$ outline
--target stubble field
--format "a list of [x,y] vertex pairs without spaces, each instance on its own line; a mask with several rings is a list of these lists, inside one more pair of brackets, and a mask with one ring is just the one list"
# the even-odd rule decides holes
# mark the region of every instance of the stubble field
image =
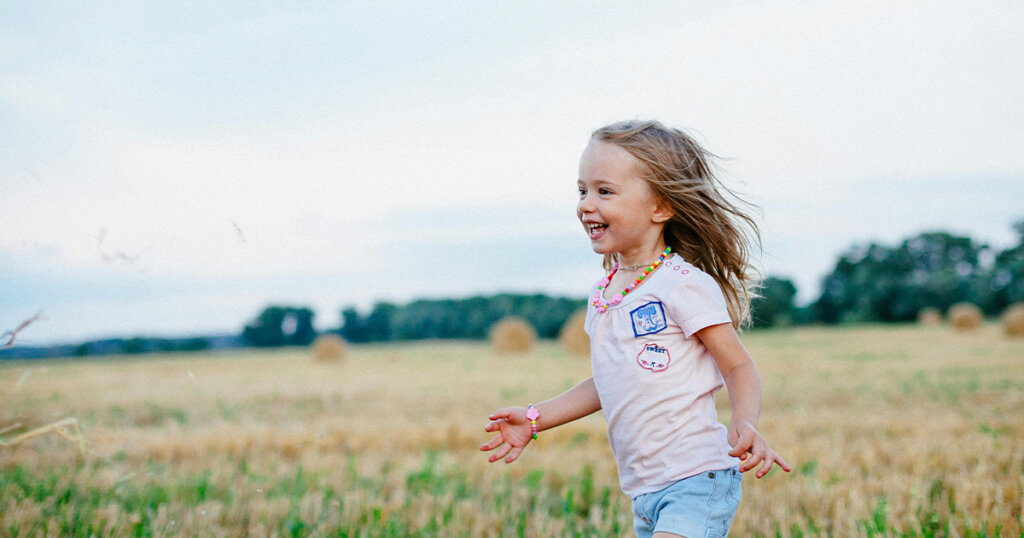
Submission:
[[[0,447],[0,535],[283,536],[631,536],[630,504],[619,489],[600,414],[545,433],[513,465],[489,464],[477,447],[490,436],[483,431],[487,414],[496,407],[538,401],[562,391],[589,374],[588,360],[566,354],[556,343],[544,342],[528,355],[497,355],[484,343],[420,342],[353,348],[343,363],[315,363],[306,350],[10,363],[0,365],[0,430],[21,423],[1,436],[9,443],[18,432],[70,417],[79,422],[87,451],[53,433]],[[945,327],[901,327],[802,328],[748,333],[743,337],[761,372],[765,395],[760,429],[795,468],[791,475],[775,471],[760,481],[747,477],[732,536],[1024,536],[1024,340],[1004,338],[993,325],[969,334],[954,334]],[[728,400],[720,394],[721,420],[728,422]]]

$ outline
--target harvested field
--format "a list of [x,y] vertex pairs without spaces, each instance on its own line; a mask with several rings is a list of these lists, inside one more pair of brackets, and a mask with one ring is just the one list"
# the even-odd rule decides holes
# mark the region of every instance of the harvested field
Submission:
[[[514,465],[488,464],[476,447],[490,437],[482,429],[494,407],[527,404],[556,394],[588,375],[589,365],[553,341],[540,341],[527,355],[496,354],[486,342],[443,342],[350,346],[344,362],[325,364],[310,360],[308,349],[0,364],[0,428],[22,425],[0,435],[8,443],[20,432],[75,417],[88,450],[59,435],[46,434],[0,448],[0,535],[403,536],[630,536],[630,502],[620,493],[600,414],[543,434]],[[1024,531],[1024,341],[1005,337],[996,323],[958,334],[942,326],[803,328],[748,333],[743,337],[760,368],[765,392],[760,429],[795,468],[789,476],[776,470],[760,481],[746,476],[744,498],[733,527],[733,536],[1020,536]],[[721,420],[729,421],[727,399],[720,394]]]

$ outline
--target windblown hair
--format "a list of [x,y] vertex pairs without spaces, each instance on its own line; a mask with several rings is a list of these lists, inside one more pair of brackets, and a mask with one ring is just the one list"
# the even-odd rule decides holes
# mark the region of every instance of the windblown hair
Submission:
[[[717,157],[700,146],[692,137],[677,129],[667,127],[659,122],[630,120],[616,123],[597,129],[592,135],[594,139],[615,144],[629,152],[640,164],[640,174],[660,197],[670,205],[673,213],[664,230],[664,242],[688,262],[712,276],[722,289],[733,325],[737,328],[750,323],[750,302],[755,296],[761,277],[750,261],[751,248],[760,249],[760,236],[757,224],[743,209],[754,208],[725,186],[715,174],[712,164]],[[615,261],[614,255],[606,255],[604,260],[605,270],[610,270]]]

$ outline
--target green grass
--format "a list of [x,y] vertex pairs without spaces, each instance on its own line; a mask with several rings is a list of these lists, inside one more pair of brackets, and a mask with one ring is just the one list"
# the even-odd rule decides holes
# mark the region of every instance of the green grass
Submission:
[[[321,474],[298,466],[292,474],[273,481],[251,470],[245,460],[239,461],[226,481],[214,479],[210,469],[195,474],[169,475],[167,467],[150,461],[145,480],[120,479],[112,489],[84,486],[67,477],[80,477],[97,471],[104,463],[80,463],[76,466],[55,468],[39,475],[17,464],[0,474],[0,490],[10,503],[32,502],[40,507],[42,519],[30,525],[4,529],[9,536],[32,536],[47,534],[85,538],[114,532],[126,536],[175,536],[177,520],[159,520],[160,508],[173,502],[185,507],[178,513],[202,518],[218,506],[223,528],[246,523],[231,520],[231,514],[249,514],[244,510],[232,511],[239,503],[252,503],[248,497],[238,495],[228,483],[268,484],[256,490],[266,501],[285,500],[289,506],[286,515],[267,529],[277,536],[435,537],[446,536],[471,536],[471,521],[456,513],[457,502],[468,501],[498,516],[494,531],[501,536],[527,536],[527,522],[540,518],[564,523],[557,532],[565,536],[618,536],[630,530],[631,515],[622,512],[616,500],[620,493],[608,487],[595,487],[593,468],[586,466],[569,475],[535,469],[519,480],[508,476],[484,489],[459,465],[440,462],[435,452],[426,451],[419,467],[405,473],[400,497],[395,499],[390,461],[374,475],[358,474],[354,455],[349,455],[347,482],[336,488]],[[898,530],[890,519],[886,497],[877,498],[869,516],[858,523],[862,534],[871,537],[947,537],[955,522],[940,515],[947,510],[960,518],[953,501],[955,493],[940,480],[935,480],[927,492],[928,504],[918,513],[909,530],[905,523]],[[777,529],[775,536],[803,537],[823,535],[819,523],[809,516],[805,523]],[[977,528],[959,527],[962,535],[976,538],[1002,536],[1001,529],[982,522]],[[350,517],[341,523],[328,516],[345,510],[345,491],[362,491],[365,495],[349,509]],[[302,509],[304,499],[319,499],[312,511]],[[817,466],[807,462],[799,472],[812,476]],[[432,507],[431,515],[424,520],[417,508]]]
[[[294,473],[259,489],[266,502],[284,498],[290,505],[286,516],[268,529],[274,534],[289,536],[471,536],[464,516],[456,522],[455,503],[470,499],[499,516],[497,527],[501,535],[526,536],[526,521],[542,517],[564,522],[567,536],[615,536],[622,533],[625,519],[614,502],[619,492],[594,486],[593,469],[586,467],[568,477],[535,469],[522,481],[506,477],[485,492],[480,490],[465,470],[456,465],[440,463],[432,452],[426,452],[420,467],[405,474],[405,488],[400,498],[393,498],[388,470],[371,476],[349,473],[349,483],[340,485],[342,491],[357,489],[366,494],[352,509],[352,518],[340,523],[331,521],[327,513],[343,511],[344,496],[320,474],[297,466]],[[41,510],[42,519],[29,525],[5,530],[12,536],[34,536],[55,531],[62,536],[86,537],[106,534],[112,528],[118,535],[143,536],[174,535],[175,520],[158,522],[161,507],[174,502],[186,507],[178,514],[207,515],[207,507],[218,506],[220,514],[233,514],[232,506],[250,501],[235,494],[232,488],[213,479],[210,471],[169,477],[165,468],[152,463],[145,480],[120,479],[114,488],[102,489],[81,485],[68,477],[86,475],[96,470],[96,464],[83,464],[78,468],[58,468],[38,475],[18,465],[4,471],[0,478],[0,490],[9,501],[35,503]],[[229,481],[262,482],[264,477],[251,472],[244,460],[237,465]],[[320,499],[311,516],[303,513],[302,499]],[[416,507],[431,506],[435,511],[425,520],[414,512]],[[227,528],[243,522],[227,519],[219,522]]]

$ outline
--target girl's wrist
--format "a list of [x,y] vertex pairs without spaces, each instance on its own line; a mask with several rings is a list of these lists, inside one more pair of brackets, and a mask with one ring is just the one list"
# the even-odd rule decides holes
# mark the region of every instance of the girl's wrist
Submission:
[[757,432],[757,426],[753,421],[741,419],[730,422],[736,429],[738,429],[743,427],[747,427]]
[[526,414],[526,418],[530,421],[531,433],[531,438],[535,440],[538,438],[538,425],[537,421],[540,417],[540,413],[538,409],[535,405],[531,403],[527,408]]

